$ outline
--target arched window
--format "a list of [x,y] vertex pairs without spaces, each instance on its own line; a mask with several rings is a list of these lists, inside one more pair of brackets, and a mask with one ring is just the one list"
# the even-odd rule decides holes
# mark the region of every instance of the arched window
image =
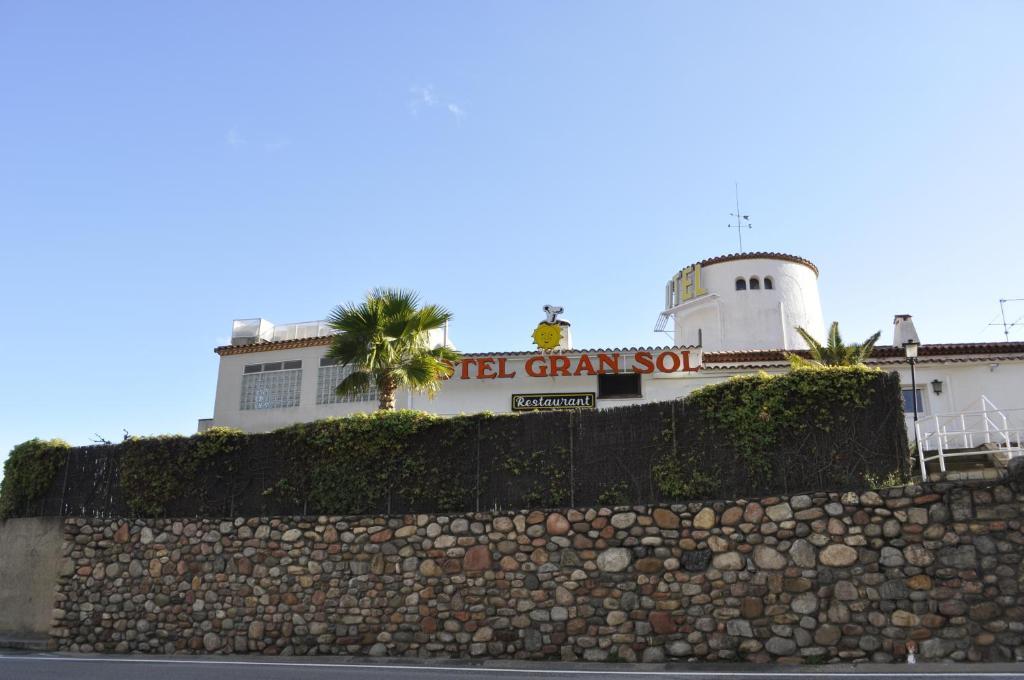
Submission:
[[735,287],[737,291],[747,290],[746,283],[745,279],[741,278],[737,278],[735,282]]
[[773,288],[773,281],[771,277],[765,277],[763,282],[764,284],[764,289],[768,290],[772,290]]
[[758,277],[751,277],[749,281],[749,290],[756,290],[760,289],[760,282]]

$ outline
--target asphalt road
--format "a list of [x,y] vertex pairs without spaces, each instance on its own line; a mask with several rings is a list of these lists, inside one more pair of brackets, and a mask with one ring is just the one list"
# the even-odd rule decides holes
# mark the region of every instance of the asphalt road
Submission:
[[769,678],[773,680],[794,680],[917,677],[956,680],[995,680],[1024,679],[1024,664],[948,664],[828,666],[804,667],[757,666],[740,664],[695,666],[683,664],[586,664],[547,662],[489,662],[481,664],[459,661],[378,660],[322,657],[271,660],[255,657],[206,658],[202,657],[141,657],[79,656],[12,652],[0,654],[0,680],[50,680],[67,678],[77,680],[334,680],[453,680],[482,678],[496,680],[621,680],[656,678],[690,680],[747,680],[753,678]]

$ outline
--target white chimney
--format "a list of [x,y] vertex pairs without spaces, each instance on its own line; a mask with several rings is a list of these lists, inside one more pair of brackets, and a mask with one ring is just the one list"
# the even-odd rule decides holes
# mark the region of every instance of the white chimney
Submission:
[[573,348],[571,328],[571,324],[569,321],[562,319],[558,319],[554,322],[561,326],[561,339],[558,346],[558,349],[563,350],[572,350]]
[[894,315],[893,347],[903,347],[905,343],[912,340],[920,345],[920,341],[911,316],[910,314]]

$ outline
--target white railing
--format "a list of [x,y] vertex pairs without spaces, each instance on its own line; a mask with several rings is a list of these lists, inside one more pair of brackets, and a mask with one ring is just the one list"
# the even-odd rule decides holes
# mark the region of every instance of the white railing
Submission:
[[283,324],[278,324],[273,327],[273,341],[304,339],[329,335],[334,333],[326,321],[311,321],[306,322]]
[[938,414],[921,419],[916,425],[920,448],[918,455],[923,479],[927,479],[927,462],[938,461],[940,472],[946,472],[946,458],[976,456],[982,453],[992,456],[998,464],[1004,465],[1011,458],[1022,455],[1024,440],[1024,409],[999,410],[987,397],[983,396],[969,409],[976,409],[952,414]]

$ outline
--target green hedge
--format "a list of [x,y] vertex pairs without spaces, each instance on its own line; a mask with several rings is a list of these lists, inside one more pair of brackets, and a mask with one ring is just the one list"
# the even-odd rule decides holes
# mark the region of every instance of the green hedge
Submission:
[[29,441],[13,450],[0,496],[3,514],[195,515],[356,514],[380,512],[443,511],[719,498],[864,486],[869,480],[906,478],[908,453],[898,376],[867,369],[830,367],[736,377],[698,390],[681,400],[597,411],[501,415],[481,414],[448,418],[412,411],[378,412],[296,425],[263,435],[218,428],[193,436],[137,437],[118,444],[70,449],[62,442]]
[[33,507],[53,484],[58,470],[64,464],[69,448],[68,443],[60,439],[44,440],[35,438],[14,446],[4,464],[4,475],[0,487],[0,519],[21,515],[31,515],[34,511]]
[[[716,496],[730,478],[742,477],[744,486],[776,491],[795,465],[811,465],[819,471],[818,487],[829,488],[856,482],[858,475],[869,483],[877,479],[909,479],[909,458],[898,375],[860,366],[801,367],[781,375],[758,374],[740,376],[696,390],[682,400],[688,422],[680,434],[683,443],[667,454],[653,468],[661,489],[670,496],[687,497]],[[858,459],[874,458],[882,450],[891,450],[890,470],[857,470]],[[804,480],[807,475],[791,475]]]

